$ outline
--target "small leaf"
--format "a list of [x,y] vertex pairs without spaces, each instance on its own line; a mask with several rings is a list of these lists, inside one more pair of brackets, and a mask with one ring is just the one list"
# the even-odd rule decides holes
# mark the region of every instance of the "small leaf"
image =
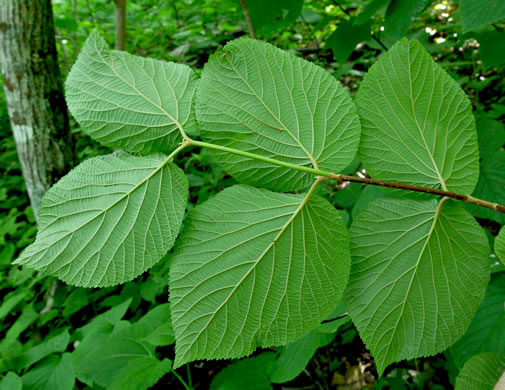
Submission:
[[484,300],[477,311],[467,332],[450,348],[450,352],[456,365],[460,367],[469,359],[474,355],[481,352],[492,352],[505,353],[505,309],[504,305],[505,299],[505,272],[491,274],[491,280],[487,288]]
[[296,340],[313,329],[330,314],[341,297],[347,281],[349,267],[348,236],[345,226],[338,213],[326,200],[318,197],[307,199],[306,195],[284,194],[238,185],[225,190],[210,200],[196,207],[189,215],[175,251],[170,272],[170,298],[173,324],[176,337],[176,367],[195,359],[237,358],[249,354],[257,347],[283,345]]
[[61,390],[73,390],[75,383],[75,375],[70,353],[65,353],[61,356],[51,355],[22,376],[23,386],[23,390],[38,390],[42,389]]
[[15,373],[11,371],[7,373],[0,383],[0,390],[22,390],[22,385],[23,385],[22,381],[19,376]]
[[386,7],[392,0],[370,0],[363,9],[357,16],[354,21],[354,24],[357,25],[363,24],[369,21],[371,17],[372,17],[380,10]]
[[112,382],[107,388],[107,390],[146,390],[153,386],[166,374],[171,371],[171,362],[168,358],[161,361],[153,357],[143,357],[131,361],[125,366],[119,369]]
[[168,153],[177,145],[181,138],[179,126],[187,132],[196,130],[193,102],[197,81],[193,71],[186,65],[171,63],[134,56],[122,51],[109,50],[106,43],[95,29],[88,38],[66,81],[66,100],[71,113],[88,134],[97,141],[107,146],[137,153],[147,154],[158,151]]
[[475,187],[478,177],[478,166],[479,160],[477,138],[470,102],[456,82],[434,62],[419,42],[404,39],[399,42],[373,65],[361,85],[356,98],[363,128],[360,149],[362,163],[373,178],[418,185],[470,194]]
[[498,235],[495,240],[494,247],[495,245],[495,252],[498,258],[504,263],[505,263],[505,227],[502,227],[499,234]]
[[444,350],[464,334],[483,298],[490,273],[488,241],[479,225],[463,208],[451,201],[388,199],[373,200],[359,215],[350,228],[352,263],[350,278],[345,294],[346,305],[361,337],[372,352],[380,375],[391,362],[436,354]]
[[501,390],[495,386],[505,371],[505,354],[489,352],[490,353],[482,353],[475,356],[466,363],[460,372],[456,380],[455,390]]
[[459,0],[459,12],[461,16],[463,27],[463,32],[465,33],[476,29],[484,25],[500,21],[501,19],[505,18],[505,2],[498,0],[481,0],[477,1],[473,0]]
[[183,172],[168,160],[166,156],[158,154],[147,157],[135,157],[122,152],[117,152],[110,155],[89,159],[77,167],[50,189],[44,196],[40,210],[39,229],[35,243],[28,247],[16,262],[47,272],[72,285],[88,287],[109,286],[131,280],[157,263],[173,245],[181,224],[188,196],[188,184]]
[[344,64],[352,53],[358,44],[369,39],[371,34],[371,23],[354,24],[353,19],[349,20],[342,19],[336,30],[329,36],[326,42],[325,48],[331,49],[335,58],[339,64]]
[[262,35],[269,35],[280,28],[287,25],[294,23],[301,13],[303,4],[303,0],[277,0],[273,2],[269,0],[246,0],[247,5],[251,20],[256,32]]
[[334,338],[336,334],[326,334],[322,333],[317,330],[313,330],[302,338],[281,348],[279,357],[269,366],[270,376],[270,381],[274,383],[283,383],[294,379],[303,372],[309,362],[312,358],[318,348],[329,344]]
[[275,358],[275,354],[271,352],[266,352],[255,357],[246,359],[236,362],[220,371],[215,377],[211,383],[210,390],[268,390],[272,389],[268,376],[268,368]]
[[403,37],[407,31],[411,23],[412,18],[420,14],[431,2],[431,0],[391,0],[385,14],[385,21],[384,25],[385,29],[385,33],[396,39],[399,39]]
[[[498,150],[490,156],[483,158],[480,164],[480,173],[478,183],[475,190],[472,195],[477,198],[502,204],[505,198],[505,150]],[[497,212],[493,210],[470,204],[466,204],[467,209],[475,216],[482,218],[493,220],[501,224],[505,224],[505,214]]]
[[482,114],[477,117],[476,123],[478,135],[478,140],[480,157],[484,159],[491,156],[505,145],[505,125],[499,121],[493,120]]
[[[356,153],[359,141],[360,125],[353,101],[336,79],[320,67],[282,51],[271,45],[257,40],[239,39],[227,44],[225,48],[212,56],[203,71],[197,94],[197,118],[200,125],[202,138],[208,142],[257,154],[300,166],[315,167],[336,173],[345,168],[351,163]],[[223,152],[212,151],[212,155],[225,170],[241,182],[274,190],[287,191],[306,188],[314,180],[311,174]]]
[[483,69],[486,70],[496,66],[499,66],[505,64],[505,32],[491,31],[487,31],[477,35],[477,39],[479,43],[479,52],[483,65]]

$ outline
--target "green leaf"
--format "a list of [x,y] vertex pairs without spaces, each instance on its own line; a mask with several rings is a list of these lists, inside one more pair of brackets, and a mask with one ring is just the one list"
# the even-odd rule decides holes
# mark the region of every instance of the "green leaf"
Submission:
[[350,278],[345,294],[346,305],[361,337],[373,354],[379,372],[381,375],[388,364],[406,359],[432,355],[445,350],[464,334],[484,296],[490,273],[488,241],[480,226],[462,207],[452,201],[388,199],[374,200],[362,211],[350,228],[352,264]]
[[[480,166],[480,174],[477,186],[472,196],[492,202],[503,204],[505,197],[505,150],[500,150],[487,157],[482,159]],[[505,214],[489,209],[470,204],[466,204],[467,209],[475,216],[482,218],[493,220],[501,224],[505,224]]]
[[498,258],[504,263],[505,263],[505,227],[502,227],[499,234],[498,235],[495,240],[494,247],[495,245],[495,252]]
[[342,19],[336,30],[329,36],[324,48],[331,49],[335,58],[339,64],[344,64],[347,60],[358,44],[369,39],[371,35],[371,23],[353,24],[354,23],[353,19],[350,20]]
[[[197,94],[197,118],[200,125],[202,138],[207,142],[230,147],[306,167],[318,167],[323,170],[338,172],[348,166],[355,156],[359,140],[360,126],[353,102],[337,80],[321,68],[261,41],[246,39],[238,39],[227,44],[223,51],[218,52],[212,56],[203,71]],[[211,155],[222,165],[225,170],[241,182],[280,191],[289,191],[307,187],[314,180],[310,174],[219,151],[212,151]]]
[[0,390],[22,390],[22,385],[23,385],[22,381],[19,376],[15,373],[11,371],[7,373],[0,383]]
[[30,366],[35,363],[52,354],[58,352],[64,352],[66,349],[70,340],[70,335],[67,330],[60,334],[31,348],[21,355],[13,359],[13,364],[17,371],[20,371],[25,368]]
[[483,115],[479,115],[477,118],[476,123],[478,135],[478,140],[480,157],[484,159],[493,155],[497,151],[505,145],[505,125],[499,121],[493,120]]
[[283,345],[296,340],[314,328],[331,313],[340,299],[347,281],[349,268],[348,233],[337,211],[324,199],[307,195],[281,194],[241,185],[225,189],[215,197],[192,210],[178,241],[170,272],[170,298],[173,324],[176,337],[176,367],[195,359],[230,358],[242,357],[254,351],[255,347]]
[[270,381],[274,383],[283,383],[294,379],[302,373],[318,348],[329,344],[334,338],[336,334],[326,334],[322,333],[317,330],[313,330],[302,338],[280,349],[280,355],[269,367],[270,377]]
[[477,311],[467,332],[450,348],[450,352],[456,365],[460,367],[475,354],[482,352],[492,352],[505,353],[505,309],[504,305],[505,299],[505,272],[491,274],[491,280],[487,288],[484,300]]
[[379,186],[371,185],[367,185],[363,190],[356,203],[352,209],[352,216],[354,220],[364,208],[372,201],[379,198],[386,196],[385,190]]
[[484,70],[486,70],[496,66],[499,66],[505,64],[505,32],[491,31],[480,33],[477,37],[479,44],[480,44],[479,49],[480,56],[482,61]]
[[153,386],[166,374],[170,372],[172,363],[168,358],[161,361],[153,357],[142,357],[130,362],[124,367],[119,370],[110,386],[107,387],[107,390],[146,390]]
[[70,353],[65,353],[61,356],[51,355],[22,376],[23,386],[23,390],[38,390],[42,389],[61,390],[70,390],[74,389],[75,379],[74,367],[72,366],[71,355]]
[[73,354],[73,363],[76,368],[78,379],[88,384],[95,383],[105,387],[111,385],[122,368],[139,359],[144,358],[154,358],[154,346],[142,340],[143,337],[147,336],[145,327],[130,324],[126,322],[120,323],[113,329],[109,326],[103,326],[91,333],[76,350]]
[[420,14],[425,9],[427,5],[431,3],[431,0],[391,0],[385,14],[385,21],[384,25],[385,29],[385,33],[397,39],[399,39],[403,37],[407,31],[411,23],[412,18]]
[[501,389],[495,387],[496,384],[505,371],[505,354],[503,354],[488,352],[490,353],[482,353],[475,356],[466,363],[460,372],[456,380],[455,390],[490,390],[494,389],[499,390]]
[[106,43],[95,29],[88,38],[66,81],[66,99],[69,109],[74,117],[90,136],[104,145],[132,152],[146,154],[158,151],[169,152],[177,145],[181,138],[179,126],[183,127],[186,132],[196,130],[196,124],[193,107],[193,102],[197,81],[193,71],[186,65],[165,62],[131,55],[122,51],[109,50]]
[[[348,315],[337,320],[333,320],[320,325],[317,330],[322,333],[331,334],[336,332],[340,326],[350,321],[350,317]],[[343,301],[337,305],[337,306],[333,311],[328,317],[327,319],[332,319],[338,316],[345,314],[347,310]]]
[[268,376],[268,368],[275,358],[275,353],[270,352],[266,352],[255,357],[246,359],[236,362],[220,371],[215,377],[211,383],[210,390],[268,390],[272,389]]
[[470,194],[473,190],[478,178],[478,151],[477,136],[470,103],[457,83],[431,59],[419,42],[404,39],[397,43],[374,64],[364,79],[357,94],[356,100],[363,128],[360,149],[362,163],[373,178],[443,189]]
[[363,9],[357,16],[354,21],[354,25],[359,25],[368,22],[372,16],[373,16],[380,10],[386,7],[392,0],[371,0]]
[[100,287],[113,285],[133,279],[157,263],[173,245],[181,224],[188,196],[188,184],[183,172],[165,156],[160,154],[144,157],[135,157],[122,152],[116,152],[110,155],[92,158],[81,164],[62,179],[47,192],[42,201],[39,220],[39,230],[36,241],[24,251],[16,262],[47,272],[72,285],[87,287]]
[[304,0],[278,0],[274,1],[266,0],[246,0],[247,5],[250,17],[256,33],[262,35],[269,35],[273,32],[284,26],[294,23],[300,14],[301,13]]
[[505,2],[498,0],[481,0],[477,1],[473,0],[459,0],[459,11],[461,16],[463,27],[463,32],[465,33],[476,29],[484,25],[500,21],[501,19],[505,18]]

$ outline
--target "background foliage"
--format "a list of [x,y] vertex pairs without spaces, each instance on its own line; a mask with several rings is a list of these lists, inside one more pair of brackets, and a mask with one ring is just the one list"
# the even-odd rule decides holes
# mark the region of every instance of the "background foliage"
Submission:
[[[167,294],[168,256],[148,272],[121,286],[98,289],[86,289],[68,286],[27,268],[15,267],[10,264],[34,239],[37,228],[24,189],[24,184],[9,127],[6,106],[0,95],[0,295],[0,389],[71,389],[75,388],[140,389],[153,385],[162,388],[246,388],[252,383],[259,389],[284,386],[298,388],[449,388],[457,384],[456,377],[461,369],[460,387],[479,379],[471,370],[503,370],[505,347],[505,301],[504,267],[493,254],[492,277],[484,299],[466,334],[446,351],[433,357],[410,360],[390,366],[380,379],[367,350],[352,324],[345,319],[322,325],[301,339],[285,347],[257,352],[254,357],[238,361],[212,361],[188,364],[176,370],[172,370],[174,333],[168,314]],[[288,2],[253,2],[250,7],[251,17],[259,37],[325,68],[353,94],[382,51],[404,36],[417,39],[470,97],[479,135],[480,173],[475,196],[503,203],[505,198],[505,88],[504,7],[494,0],[479,0],[479,9],[473,9],[474,1],[307,0]],[[230,40],[247,34],[247,26],[239,1],[231,0],[130,0],[127,12],[127,51],[133,54],[183,63],[199,69],[214,51]],[[108,0],[53,0],[60,65],[66,76],[91,30],[98,27],[110,45],[114,40],[114,3]],[[236,181],[215,164],[206,150],[197,153],[190,150],[177,157],[177,164],[184,167],[189,181],[189,210]],[[368,202],[383,196],[383,190],[353,183],[344,187],[326,184],[318,189],[318,194],[329,200],[349,225]],[[505,261],[505,230],[494,240],[505,220],[503,215],[468,205],[469,210],[486,230],[488,240],[496,249],[496,255]],[[111,151],[99,146],[74,124],[79,161]],[[350,174],[363,173],[360,161],[355,161],[345,170]],[[486,355],[493,352],[495,366],[486,365]],[[344,308],[335,308],[335,315],[342,313]],[[365,224],[367,214],[358,218]]]

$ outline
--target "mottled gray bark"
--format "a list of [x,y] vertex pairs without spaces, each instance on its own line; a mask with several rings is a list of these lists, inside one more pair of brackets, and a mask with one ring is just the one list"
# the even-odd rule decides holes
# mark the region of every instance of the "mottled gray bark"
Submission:
[[37,218],[41,199],[46,190],[60,177],[67,172],[73,163],[73,147],[59,69],[54,34],[54,27],[51,0],[0,0],[0,65],[2,72],[11,125],[30,200]]

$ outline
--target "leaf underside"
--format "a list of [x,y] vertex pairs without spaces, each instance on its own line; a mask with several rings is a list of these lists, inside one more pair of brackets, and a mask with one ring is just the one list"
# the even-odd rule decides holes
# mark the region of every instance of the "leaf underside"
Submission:
[[363,127],[360,148],[360,153],[363,164],[373,178],[448,190],[461,193],[471,194],[478,180],[479,162],[477,136],[470,102],[458,84],[435,63],[419,42],[404,39],[397,43],[374,64],[364,79],[357,94],[356,100]]
[[439,203],[435,200],[406,200],[385,198],[372,201],[360,214],[350,228],[352,264],[349,284],[345,293],[346,306],[362,338],[375,358],[379,373],[390,363],[411,358],[432,355],[444,350],[465,333],[483,297],[489,278],[489,251],[487,239],[475,220],[461,207],[449,201]]
[[107,146],[131,152],[146,154],[157,152],[170,153],[181,139],[178,123],[187,132],[196,130],[193,101],[197,84],[197,78],[189,66],[135,56],[122,51],[109,50],[104,40],[95,29],[88,38],[66,81],[66,100],[71,113],[87,133],[97,141]]
[[[354,104],[347,93],[334,77],[320,67],[282,51],[270,44],[250,39],[238,39],[227,44],[225,48],[212,56],[203,71],[197,94],[197,117],[201,130],[201,136],[207,142],[230,147],[302,166],[314,167],[333,172],[339,172],[351,163],[356,153],[359,141],[360,125]],[[312,182],[313,178],[310,174],[227,153],[212,150],[212,155],[225,170],[241,182],[259,187],[282,191],[289,191],[306,187]]]
[[116,152],[110,155],[89,159],[77,167],[50,189],[44,196],[40,210],[39,231],[35,242],[24,251],[16,262],[47,272],[72,285],[88,287],[101,287],[113,285],[130,280],[147,270],[159,261],[173,245],[180,228],[188,195],[188,183],[182,171],[160,154],[144,157],[135,157],[123,152]]
[[455,390],[489,390],[493,389],[500,390],[501,388],[496,388],[495,386],[499,379],[505,372],[505,354],[489,352],[487,353],[482,353],[475,356],[466,363],[460,372],[456,380]]
[[215,197],[194,209],[188,217],[177,245],[170,272],[170,300],[176,340],[176,367],[195,359],[236,358],[249,354],[258,346],[284,345],[299,338],[315,327],[331,313],[341,296],[347,280],[350,261],[347,230],[337,211],[324,199],[317,197],[307,200],[304,195],[282,194],[242,185],[225,189]]

